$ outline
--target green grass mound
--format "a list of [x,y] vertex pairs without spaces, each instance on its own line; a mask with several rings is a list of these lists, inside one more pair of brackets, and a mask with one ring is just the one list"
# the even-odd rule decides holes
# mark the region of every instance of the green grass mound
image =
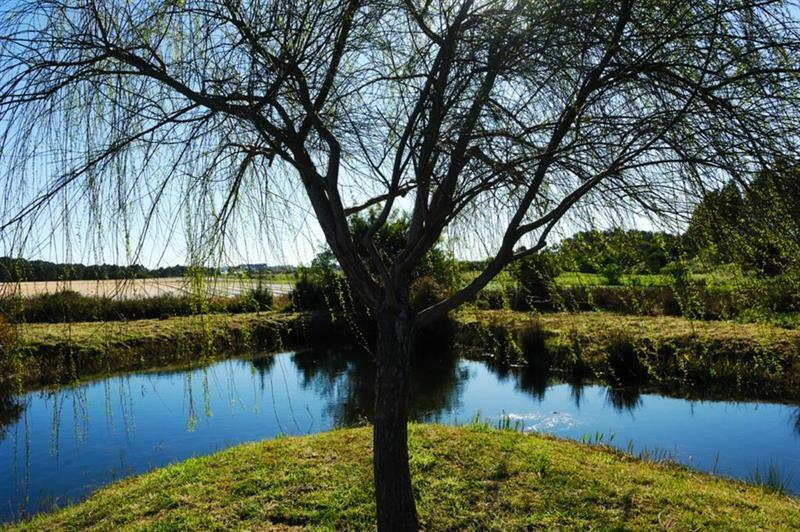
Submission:
[[[477,426],[458,428],[415,424],[411,429],[411,464],[421,523],[426,530],[551,528],[702,529],[798,529],[800,525],[800,502],[743,483],[721,479],[674,465],[647,463],[613,451],[555,439],[492,430]],[[154,529],[161,530],[258,529],[306,527],[314,529],[368,529],[374,527],[370,428],[335,431],[312,436],[284,438],[236,447],[212,456],[194,459],[109,486],[80,504],[17,526],[21,529]]]

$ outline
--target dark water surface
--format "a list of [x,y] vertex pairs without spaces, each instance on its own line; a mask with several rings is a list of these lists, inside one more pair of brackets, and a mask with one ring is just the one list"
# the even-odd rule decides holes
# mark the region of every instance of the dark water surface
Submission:
[[[373,397],[371,367],[366,358],[337,352],[302,351],[250,359],[226,360],[201,369],[129,374],[52,392],[32,392],[14,401],[0,399],[0,522],[79,500],[111,481],[198,455],[204,455],[241,442],[270,438],[280,434],[305,434],[364,423],[369,419]],[[613,434],[612,444],[636,452],[666,453],[693,467],[749,480],[757,469],[777,468],[792,493],[800,493],[800,410],[795,406],[777,404],[693,401],[627,391],[616,391],[600,385],[578,385],[538,378],[528,371],[496,368],[485,362],[456,359],[444,363],[416,365],[413,388],[412,417],[418,421],[464,424],[478,417],[493,424],[508,417],[526,430],[544,432],[575,439],[602,433],[605,441]]]

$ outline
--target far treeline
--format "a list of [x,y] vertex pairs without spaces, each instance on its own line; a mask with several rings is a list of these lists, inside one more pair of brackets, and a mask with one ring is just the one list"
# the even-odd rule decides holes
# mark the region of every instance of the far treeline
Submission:
[[[128,266],[106,264],[96,265],[86,265],[78,263],[56,263],[40,260],[28,260],[20,258],[0,257],[0,282],[49,281],[80,280],[117,280],[180,277],[199,274],[208,276],[223,273],[223,270],[214,268],[199,268],[179,265],[149,269],[141,265],[136,264]],[[263,264],[246,264],[229,268],[224,271],[242,273],[282,273],[292,269],[287,266],[270,266]]]
[[150,269],[138,264],[124,266],[107,264],[95,265],[86,265],[78,263],[56,263],[40,260],[27,260],[20,258],[0,257],[0,282],[47,281],[76,280],[109,280],[143,278],[181,277],[186,275],[191,270],[185,266],[175,266]]

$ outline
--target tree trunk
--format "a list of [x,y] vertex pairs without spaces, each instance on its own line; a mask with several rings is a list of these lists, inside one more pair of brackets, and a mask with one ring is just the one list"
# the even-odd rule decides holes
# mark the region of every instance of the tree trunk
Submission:
[[384,306],[377,312],[378,330],[378,341],[376,357],[375,405],[373,435],[374,463],[374,478],[376,497],[378,531],[418,531],[418,525],[410,475],[407,436],[411,333],[408,310],[391,309]]

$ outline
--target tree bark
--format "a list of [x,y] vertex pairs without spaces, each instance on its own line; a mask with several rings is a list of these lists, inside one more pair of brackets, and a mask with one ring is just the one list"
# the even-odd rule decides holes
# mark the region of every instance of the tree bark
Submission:
[[374,469],[378,531],[418,531],[417,517],[410,475],[407,434],[410,363],[411,329],[408,309],[394,309],[383,306],[377,311],[378,341],[376,356],[375,404],[373,429]]

